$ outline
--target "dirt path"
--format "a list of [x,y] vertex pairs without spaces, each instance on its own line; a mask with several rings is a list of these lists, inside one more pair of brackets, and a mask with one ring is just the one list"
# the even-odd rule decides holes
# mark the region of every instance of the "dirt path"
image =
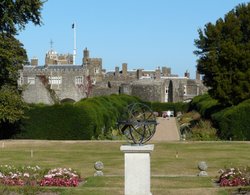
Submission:
[[176,118],[174,117],[166,118],[158,117],[157,120],[158,123],[160,123],[156,126],[156,130],[155,134],[151,140],[154,141],[176,141],[180,140],[180,137],[178,129],[176,123]]

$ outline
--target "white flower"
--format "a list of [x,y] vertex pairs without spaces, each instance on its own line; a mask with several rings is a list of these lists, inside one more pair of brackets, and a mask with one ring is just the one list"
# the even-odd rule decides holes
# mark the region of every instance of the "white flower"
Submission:
[[4,174],[3,175],[0,171],[0,178],[4,178],[5,177]]
[[50,174],[46,175],[43,177],[48,178],[52,178],[54,176]]
[[17,178],[18,176],[16,173],[12,175],[11,178]]

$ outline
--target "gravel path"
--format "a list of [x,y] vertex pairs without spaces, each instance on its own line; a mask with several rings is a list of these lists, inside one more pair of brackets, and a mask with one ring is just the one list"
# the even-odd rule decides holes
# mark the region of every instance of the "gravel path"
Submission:
[[156,127],[156,131],[154,136],[153,136],[151,140],[154,141],[176,141],[180,140],[179,130],[178,129],[176,123],[176,119],[175,117],[171,117],[168,119],[169,118],[158,117],[157,120],[158,124],[159,123]]

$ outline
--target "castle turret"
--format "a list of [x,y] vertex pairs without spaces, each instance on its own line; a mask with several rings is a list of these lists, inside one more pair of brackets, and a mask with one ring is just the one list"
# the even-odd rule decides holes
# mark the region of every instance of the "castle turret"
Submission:
[[82,62],[85,66],[88,62],[89,60],[89,51],[86,47],[83,52],[83,57]]
[[53,64],[53,65],[57,64],[58,60],[58,56],[57,52],[51,49],[52,50],[50,50],[46,53],[45,60],[45,66],[50,65],[48,64]]

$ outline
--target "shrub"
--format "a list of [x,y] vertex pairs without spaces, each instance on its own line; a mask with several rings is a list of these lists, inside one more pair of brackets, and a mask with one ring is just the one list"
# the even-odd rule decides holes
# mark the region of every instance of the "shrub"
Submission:
[[44,105],[32,105],[30,110],[27,112],[28,118],[22,121],[23,125],[22,129],[20,134],[16,135],[17,138],[40,139],[57,139],[61,140],[66,139],[90,139],[93,134],[93,125],[90,121],[90,116],[86,110],[71,104],[63,104],[61,105],[54,105],[50,106]]
[[218,101],[212,98],[207,94],[203,94],[205,95],[202,95],[194,97],[190,104],[190,106],[189,110],[195,110],[199,112],[202,116],[202,117],[207,118],[211,118],[211,115],[216,112],[217,112],[223,108],[218,102]]
[[250,127],[249,122],[250,122],[249,118],[250,108],[250,100],[247,100],[235,106],[232,106],[212,115],[212,120],[213,120],[220,130],[220,135],[223,139],[244,140],[250,140]]
[[190,130],[186,135],[187,139],[197,141],[206,141],[217,140],[217,131],[216,129],[212,127],[211,122],[207,120],[200,120],[192,127],[191,125]]
[[96,139],[102,135],[103,138],[110,135],[112,130],[116,125],[117,120],[127,105],[139,101],[139,99],[128,95],[113,95],[109,96],[104,96],[91,98],[87,98],[73,104],[59,104],[50,106],[41,104],[34,104],[30,106],[30,109],[25,113],[29,118],[22,120],[22,125],[21,132],[14,137],[18,138],[39,139],[75,140]]

